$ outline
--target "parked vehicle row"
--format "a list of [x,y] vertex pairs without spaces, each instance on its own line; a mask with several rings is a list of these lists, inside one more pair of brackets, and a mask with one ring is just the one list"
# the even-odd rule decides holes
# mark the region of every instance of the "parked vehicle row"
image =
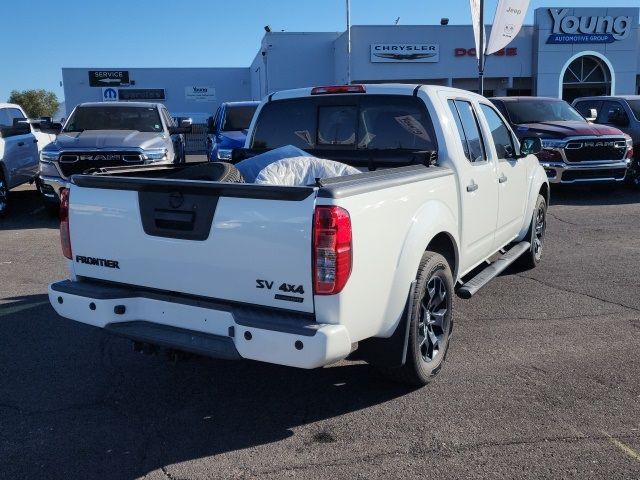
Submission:
[[598,183],[617,183],[625,180],[634,151],[631,137],[614,126],[589,122],[577,111],[565,101],[554,98],[530,97],[501,97],[491,99],[509,121],[515,132],[520,138],[533,135],[541,137],[543,149],[538,155],[539,160],[546,172],[550,182],[555,184]]
[[0,217],[6,215],[9,207],[9,190],[25,183],[34,181],[38,172],[38,161],[39,151],[50,142],[55,139],[55,127],[51,123],[50,119],[43,119],[36,121],[28,120],[24,111],[19,105],[4,103],[0,103]]
[[69,269],[69,279],[49,285],[50,302],[61,316],[143,343],[229,359],[241,358],[311,369],[354,355],[379,366],[386,375],[414,385],[423,385],[439,372],[446,357],[453,325],[453,294],[468,298],[515,260],[530,268],[539,264],[543,250],[549,192],[548,178],[534,155],[541,147],[539,137],[517,138],[495,106],[484,97],[465,91],[437,86],[395,85],[353,85],[309,88],[275,93],[261,102],[241,153],[246,158],[292,144],[311,155],[350,166],[357,173],[333,178],[316,178],[312,184],[289,186],[245,183],[239,171],[228,162],[115,168],[72,177],[62,196],[61,240]]

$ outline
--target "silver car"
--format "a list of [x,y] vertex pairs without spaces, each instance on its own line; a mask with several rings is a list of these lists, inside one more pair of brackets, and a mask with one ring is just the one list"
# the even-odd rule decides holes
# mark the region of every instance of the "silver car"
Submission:
[[59,191],[66,186],[70,176],[95,168],[154,163],[181,163],[185,161],[185,141],[184,134],[191,131],[191,119],[183,119],[178,127],[164,105],[156,103],[134,102],[99,102],[79,104],[72,112],[55,141],[43,149],[40,155],[39,176],[39,187],[46,204],[54,210],[59,202]]

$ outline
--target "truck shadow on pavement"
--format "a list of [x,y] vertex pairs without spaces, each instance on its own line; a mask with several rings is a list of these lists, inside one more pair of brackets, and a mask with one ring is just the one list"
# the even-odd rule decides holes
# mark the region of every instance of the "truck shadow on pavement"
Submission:
[[620,205],[640,203],[640,190],[626,185],[614,186],[564,186],[551,186],[551,205],[569,205],[578,206],[582,205],[586,206],[593,205]]
[[[104,334],[97,329],[60,318],[47,303],[46,294],[9,299],[0,307],[0,422],[4,426],[0,431],[0,467],[7,478],[135,478],[168,465],[281,441],[296,435],[295,428],[380,404],[411,392],[409,388],[384,381],[374,369],[364,364],[349,363],[329,368],[306,371],[251,362],[228,362],[197,358],[174,364],[159,356],[146,356],[132,351],[131,342]],[[313,448],[313,444],[338,441],[340,436],[323,422],[324,427],[305,428],[293,445],[281,447],[295,457],[295,448]]]
[[59,221],[55,216],[48,213],[44,206],[36,187],[32,185],[24,185],[15,190],[9,192],[10,209],[7,216],[0,219],[0,231],[5,230],[19,230],[43,228],[52,228],[57,229],[59,226]]

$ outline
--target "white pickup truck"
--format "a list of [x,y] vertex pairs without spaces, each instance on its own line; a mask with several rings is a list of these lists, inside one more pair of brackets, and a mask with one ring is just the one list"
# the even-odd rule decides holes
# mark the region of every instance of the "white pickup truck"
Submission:
[[[348,357],[367,360],[392,377],[411,384],[424,385],[442,368],[453,326],[452,303],[454,293],[466,299],[517,259],[532,268],[541,260],[549,192],[547,177],[533,154],[540,150],[540,139],[516,137],[490,101],[473,93],[442,86],[394,85],[318,87],[279,92],[263,100],[249,130],[244,156],[291,144],[315,155],[357,167],[361,174],[316,180],[312,185],[290,186],[243,183],[237,172],[221,182],[200,173],[206,165],[130,167],[74,176],[62,196],[61,239],[71,278],[49,285],[49,300],[60,315],[134,340],[137,347],[157,346],[227,359],[248,359],[303,368],[317,368]],[[225,173],[235,168],[228,164],[211,163]]]

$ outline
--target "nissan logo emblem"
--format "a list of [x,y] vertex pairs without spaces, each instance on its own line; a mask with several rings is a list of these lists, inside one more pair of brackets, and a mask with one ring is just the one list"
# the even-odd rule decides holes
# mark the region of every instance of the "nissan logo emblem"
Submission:
[[181,207],[182,206],[184,202],[184,198],[182,193],[177,191],[175,192],[170,193],[169,198],[169,203],[171,207],[172,208],[176,209]]

